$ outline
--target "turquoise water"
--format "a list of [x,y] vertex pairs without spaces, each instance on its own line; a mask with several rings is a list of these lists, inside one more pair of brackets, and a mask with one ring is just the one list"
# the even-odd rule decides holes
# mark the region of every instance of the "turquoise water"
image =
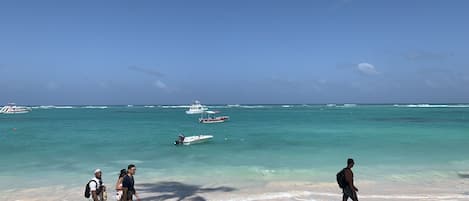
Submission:
[[[109,106],[105,109],[76,107],[63,109],[54,108],[46,109],[38,108],[27,114],[0,115],[0,163],[4,171],[0,171],[0,185],[10,188],[26,188],[41,185],[52,185],[61,184],[81,187],[92,175],[93,168],[103,168],[105,182],[114,183],[117,172],[131,163],[137,164],[137,180],[184,180],[201,183],[258,182],[276,180],[300,180],[334,182],[335,173],[343,167],[347,158],[352,156],[356,161],[355,170],[359,179],[409,182],[422,182],[422,180],[455,179],[458,172],[469,170],[469,107],[454,107],[421,108],[369,105],[359,105],[355,107],[330,107],[315,105],[293,105],[289,107],[268,105],[257,107],[214,107],[232,118],[229,122],[209,125],[197,123],[198,115],[186,115],[183,108]],[[213,141],[203,144],[179,147],[172,144],[180,132],[188,135],[209,134],[214,135]]]

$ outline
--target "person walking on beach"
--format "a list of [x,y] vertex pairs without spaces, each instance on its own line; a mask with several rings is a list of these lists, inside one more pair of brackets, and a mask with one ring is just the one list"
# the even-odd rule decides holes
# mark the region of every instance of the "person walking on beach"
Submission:
[[358,188],[354,187],[353,173],[351,169],[353,168],[354,164],[354,160],[350,158],[348,159],[347,160],[347,167],[340,171],[337,176],[338,178],[339,186],[342,188],[343,192],[343,201],[347,201],[349,197],[350,198],[354,201],[358,201],[357,193],[355,192],[358,192]]
[[102,201],[106,199],[105,196],[105,192],[106,190],[102,180],[102,173],[100,169],[96,169],[94,172],[95,176],[88,184],[89,190],[91,196],[90,197],[92,201]]
[[140,199],[136,192],[135,188],[134,187],[134,176],[136,172],[136,166],[133,164],[129,164],[131,165],[128,165],[127,173],[128,174],[123,177],[122,185],[123,193],[122,201],[131,201],[133,200],[133,196],[134,194],[137,199],[137,201],[140,201]]
[[127,172],[126,169],[122,169],[120,172],[118,179],[116,183],[116,200],[120,201],[122,199],[123,193],[123,179],[126,174],[127,176]]

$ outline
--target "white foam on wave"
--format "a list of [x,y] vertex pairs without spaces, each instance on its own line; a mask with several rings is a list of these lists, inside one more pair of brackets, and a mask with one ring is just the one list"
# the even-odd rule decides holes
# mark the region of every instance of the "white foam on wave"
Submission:
[[34,106],[30,108],[35,109],[71,109],[76,107],[70,106],[61,106],[47,105],[44,105],[40,106]]
[[52,105],[45,105],[43,106],[38,106],[39,109],[52,109],[56,107]]
[[144,161],[138,160],[116,160],[118,161],[114,161],[114,163],[121,164],[139,164],[144,163]]
[[90,109],[105,109],[109,107],[106,106],[85,106],[81,108]]
[[240,106],[241,108],[252,109],[260,108],[264,108],[266,106],[260,105],[244,105]]
[[407,105],[393,105],[396,107],[401,107],[418,108],[465,108],[469,107],[469,105],[463,104],[450,105],[444,104],[409,104]]
[[188,108],[191,106],[187,105],[164,105],[159,107],[167,109],[170,108]]
[[72,109],[76,107],[71,106],[57,106],[54,108],[59,109]]
[[356,104],[346,104],[340,105],[332,104],[328,104],[325,106],[330,107],[345,108],[355,107],[359,106]]
[[216,105],[213,106],[209,105],[206,107],[213,108],[230,108],[228,106]]
[[249,170],[255,172],[257,174],[259,174],[263,176],[271,176],[275,174],[276,172],[276,170],[272,169],[262,168],[264,167],[259,167],[253,166],[255,167],[250,167]]
[[146,105],[143,107],[148,108],[154,108],[156,106],[150,105]]

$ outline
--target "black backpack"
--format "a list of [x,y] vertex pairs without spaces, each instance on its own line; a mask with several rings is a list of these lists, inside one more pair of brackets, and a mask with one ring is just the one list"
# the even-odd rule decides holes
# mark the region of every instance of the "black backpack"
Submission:
[[89,185],[91,182],[95,182],[98,188],[98,183],[94,180],[93,179],[91,180],[87,183],[85,187],[85,191],[84,194],[85,198],[90,198],[91,194],[90,190]]
[[347,168],[345,168],[343,169],[337,173],[336,177],[337,181],[338,184],[340,188],[345,188],[347,186],[347,182],[345,178],[345,169]]

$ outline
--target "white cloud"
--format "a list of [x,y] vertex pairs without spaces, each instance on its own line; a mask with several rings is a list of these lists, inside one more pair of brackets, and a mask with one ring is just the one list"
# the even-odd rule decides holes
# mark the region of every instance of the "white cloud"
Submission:
[[368,75],[375,75],[380,73],[376,70],[376,69],[374,65],[367,63],[361,63],[357,65],[357,69],[362,73]]
[[154,86],[160,89],[166,89],[168,88],[166,84],[160,80],[156,80],[153,84],[153,86]]

